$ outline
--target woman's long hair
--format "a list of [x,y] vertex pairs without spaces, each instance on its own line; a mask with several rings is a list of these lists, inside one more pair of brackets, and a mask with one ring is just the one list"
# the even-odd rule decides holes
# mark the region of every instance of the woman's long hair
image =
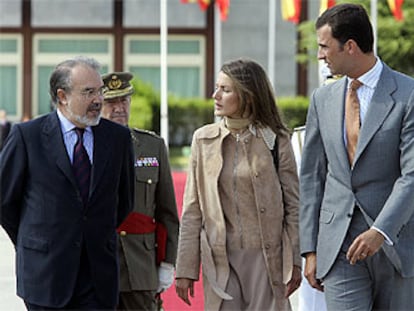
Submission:
[[242,116],[248,114],[253,124],[270,127],[276,134],[282,134],[282,132],[289,132],[283,121],[276,105],[275,95],[269,80],[263,68],[257,63],[249,59],[242,58],[224,63],[220,70],[229,77],[232,81],[240,103],[240,112]]

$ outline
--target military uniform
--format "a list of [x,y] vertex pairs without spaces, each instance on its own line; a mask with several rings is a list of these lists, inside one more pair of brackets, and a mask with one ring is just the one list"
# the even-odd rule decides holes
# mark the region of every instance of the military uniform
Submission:
[[[130,129],[134,148],[135,174],[135,202],[134,209],[117,229],[119,241],[120,275],[120,300],[118,309],[127,310],[159,310],[159,296],[156,292],[168,288],[173,282],[178,240],[179,223],[171,173],[166,146],[163,139],[152,132],[138,129]],[[131,96],[135,90],[129,81],[133,78],[132,74],[127,72],[115,72],[106,74],[102,77],[104,84],[104,104],[102,110],[102,116],[127,127],[129,116]]]
[[[163,139],[148,131],[133,129],[131,133],[133,140],[135,159],[135,206],[133,212],[149,216],[154,222],[163,224],[167,232],[167,238],[165,246],[165,257],[162,261],[175,265],[179,225],[172,179],[166,148]],[[120,245],[119,251],[120,257],[120,284],[121,296],[124,292],[139,291],[152,291],[145,294],[155,296],[158,284],[157,263],[157,240],[156,231],[150,233],[134,234],[122,229],[122,225],[118,228]]]

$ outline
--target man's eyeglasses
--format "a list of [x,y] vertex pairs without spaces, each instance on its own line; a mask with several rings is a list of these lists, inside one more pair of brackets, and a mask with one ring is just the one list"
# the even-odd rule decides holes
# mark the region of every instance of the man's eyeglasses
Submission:
[[103,96],[104,90],[104,88],[102,87],[97,89],[92,88],[88,88],[84,89],[79,92],[84,98],[89,99],[96,98],[98,95],[99,97]]

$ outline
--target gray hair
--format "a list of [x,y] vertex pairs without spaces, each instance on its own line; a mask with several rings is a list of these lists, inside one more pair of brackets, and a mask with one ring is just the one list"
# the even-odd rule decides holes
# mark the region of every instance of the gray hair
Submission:
[[57,96],[57,90],[62,89],[70,92],[72,86],[71,77],[71,73],[73,68],[80,65],[89,67],[99,72],[101,66],[99,62],[92,58],[84,56],[76,56],[76,57],[66,60],[58,64],[55,68],[51,75],[50,80],[50,84],[49,93],[51,97],[51,101],[54,105],[58,104],[59,100]]

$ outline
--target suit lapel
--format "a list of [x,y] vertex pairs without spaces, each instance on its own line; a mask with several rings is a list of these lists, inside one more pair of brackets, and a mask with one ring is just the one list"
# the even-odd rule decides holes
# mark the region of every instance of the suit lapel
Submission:
[[335,146],[334,149],[337,150],[336,155],[338,158],[338,163],[344,163],[343,169],[346,171],[350,170],[348,158],[347,151],[344,140],[344,98],[346,90],[347,83],[346,78],[344,78],[336,83],[332,84],[331,92],[329,98],[331,99],[325,104],[327,105],[326,110],[328,113],[328,117],[325,119],[329,120],[328,122],[328,130],[331,134],[333,138],[333,142]]
[[355,161],[357,161],[364,150],[367,146],[374,135],[379,129],[395,104],[391,95],[397,87],[391,74],[391,70],[384,64],[384,68],[372,98],[361,129],[355,157]]
[[134,131],[131,129],[130,128],[131,138],[133,143],[134,153],[134,165],[136,165],[137,159],[141,158],[142,156],[142,152],[141,143],[138,135],[136,135]]
[[94,142],[93,161],[91,179],[91,185],[89,195],[91,197],[100,179],[104,172],[109,159],[113,151],[112,150],[107,143],[111,136],[111,134],[107,127],[101,119],[99,125],[92,127],[94,138]]
[[58,117],[56,112],[49,115],[43,127],[42,132],[42,136],[44,147],[45,145],[46,154],[55,159],[57,166],[71,183],[77,189],[76,181],[73,173],[72,168],[69,157],[67,153],[66,148],[62,135]]

